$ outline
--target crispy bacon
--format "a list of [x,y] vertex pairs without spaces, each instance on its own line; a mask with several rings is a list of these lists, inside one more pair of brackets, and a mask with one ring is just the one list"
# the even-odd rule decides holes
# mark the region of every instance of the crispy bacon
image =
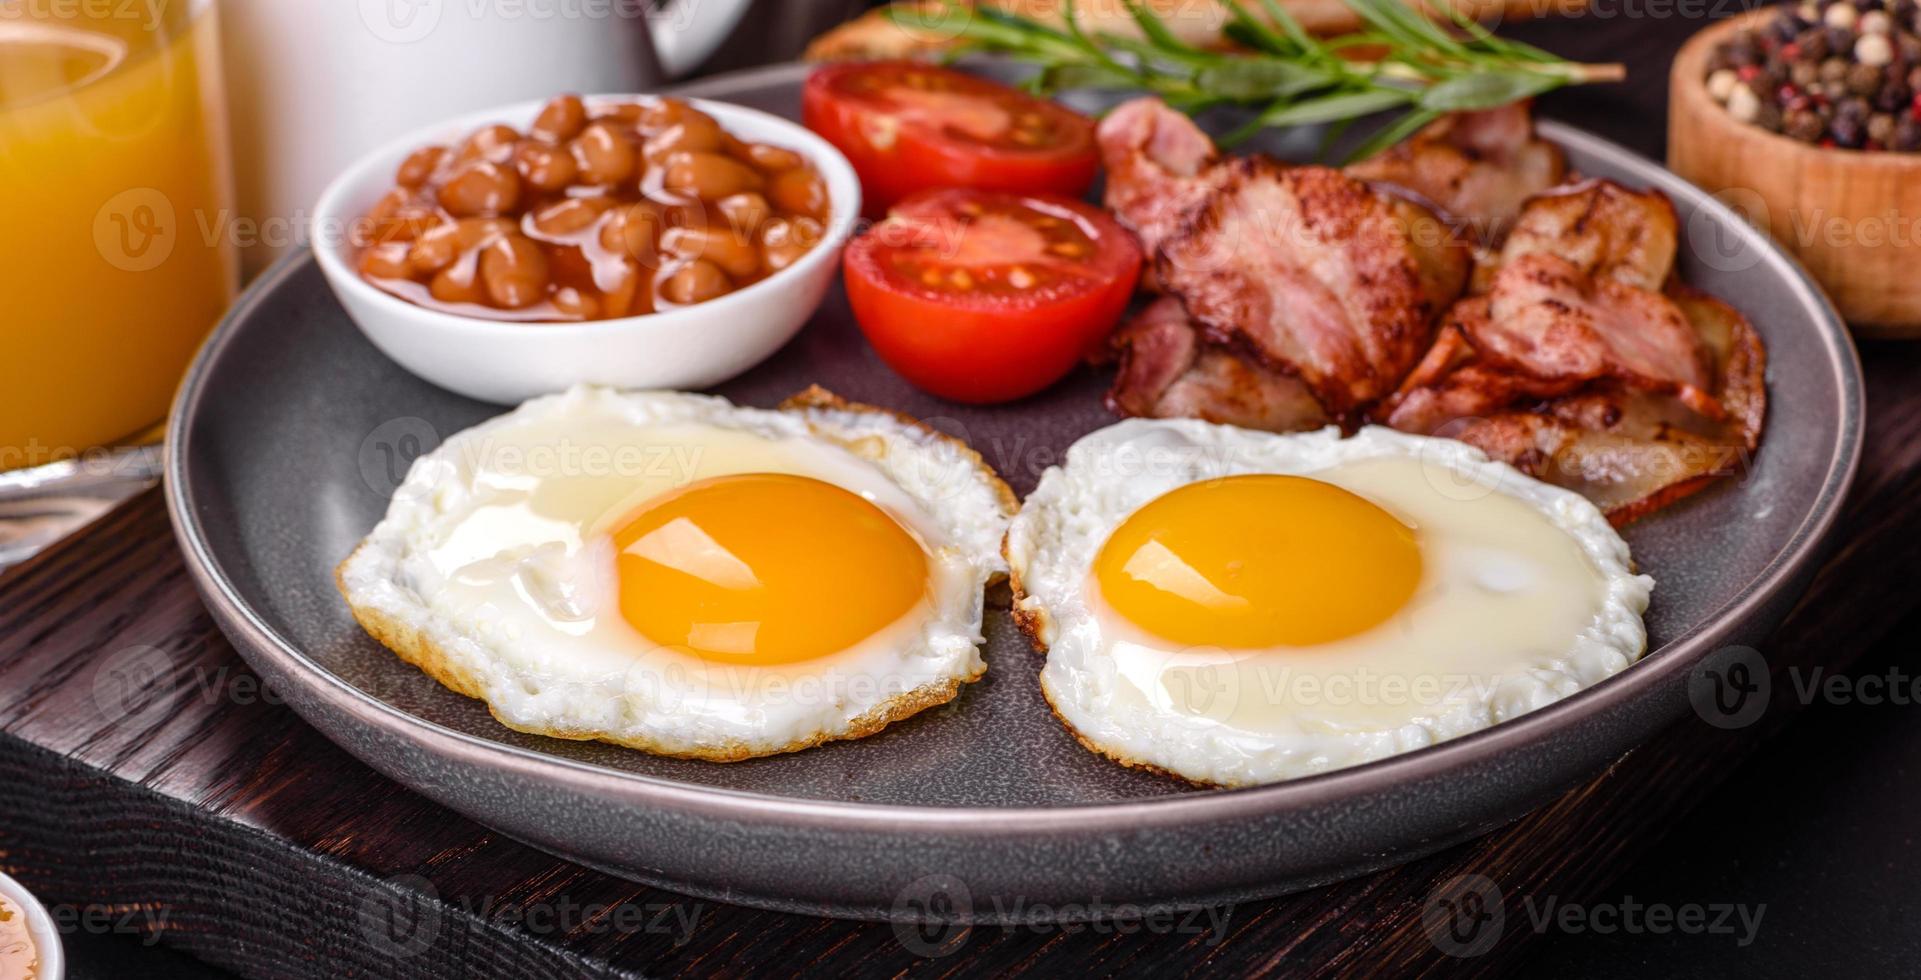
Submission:
[[1528,105],[1520,103],[1489,110],[1446,115],[1420,130],[1416,135],[1347,170],[1356,177],[1412,192],[1431,205],[1444,220],[1469,229],[1478,240],[1497,242],[1512,224],[1526,199],[1560,183],[1566,176],[1565,156],[1558,146],[1537,137]]
[[1712,479],[1738,470],[1758,445],[1765,414],[1765,351],[1752,326],[1726,303],[1679,286],[1669,298],[1684,317],[1706,361],[1713,413],[1704,413],[1676,395],[1629,387],[1609,378],[1562,392],[1508,368],[1488,365],[1458,323],[1484,313],[1486,298],[1472,298],[1459,303],[1441,341],[1419,369],[1376,416],[1395,428],[1459,439],[1542,480],[1578,491],[1601,507],[1618,526],[1703,488]]
[[1435,317],[1463,285],[1467,269],[1466,251],[1428,212],[1408,202],[1387,198],[1337,171],[1320,167],[1287,167],[1265,158],[1247,157],[1218,165],[1219,185],[1181,231],[1163,242],[1156,270],[1160,281],[1216,341],[1244,345],[1268,367],[1300,376],[1328,411],[1339,416],[1389,393],[1428,347]]
[[1671,201],[1659,191],[1635,192],[1609,180],[1586,180],[1536,196],[1527,203],[1501,248],[1501,268],[1528,254],[1548,254],[1561,258],[1594,279],[1612,279],[1645,290],[1661,290],[1672,271],[1677,248],[1678,220]]
[[[1542,479],[1580,491],[1621,524],[1664,505],[1737,468],[1757,444],[1765,412],[1765,353],[1750,324],[1730,307],[1673,281],[1679,222],[1666,196],[1593,180],[1532,194],[1563,174],[1560,152],[1535,138],[1522,109],[1454,116],[1351,174],[1254,157],[1224,160],[1192,122],[1155,100],[1138,100],[1114,110],[1099,132],[1109,171],[1108,202],[1154,251],[1157,282],[1168,293],[1116,333],[1120,369],[1107,403],[1120,414],[1199,419],[1288,432],[1365,416],[1403,430],[1461,439]],[[1469,249],[1420,200],[1431,200],[1480,235],[1474,294],[1456,301],[1468,275]],[[1355,176],[1405,189],[1387,195]]]
[[1679,309],[1663,295],[1609,277],[1591,278],[1561,256],[1530,252],[1504,264],[1487,296],[1486,315],[1463,317],[1461,322],[1468,339],[1484,358],[1537,380],[1580,382],[1612,378],[1646,389],[1679,392],[1710,413],[1708,365],[1698,337]]
[[1112,411],[1130,416],[1204,419],[1219,423],[1279,432],[1320,428],[1330,420],[1300,379],[1262,367],[1258,363],[1205,340],[1178,300],[1164,297],[1153,302],[1119,330],[1113,339],[1121,363],[1106,402]]
[[1201,206],[1212,192],[1219,155],[1213,141],[1185,115],[1150,97],[1129,101],[1109,112],[1096,131],[1106,171],[1104,202],[1122,224],[1138,235],[1147,254],[1153,255],[1165,239],[1179,230],[1192,212]]

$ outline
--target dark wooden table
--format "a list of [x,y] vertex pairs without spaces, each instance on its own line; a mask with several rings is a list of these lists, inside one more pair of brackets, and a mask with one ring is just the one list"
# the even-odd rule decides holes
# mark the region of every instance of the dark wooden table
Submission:
[[[156,495],[147,494],[0,581],[0,867],[36,889],[80,935],[127,933],[251,976],[558,976],[775,971],[949,974],[1036,968],[1115,974],[1216,969],[1235,973],[1494,970],[1521,963],[1542,935],[1527,914],[1548,900],[1578,906],[1596,897],[1799,708],[1788,682],[1759,723],[1730,731],[1688,718],[1584,786],[1505,830],[1400,869],[1304,894],[1190,917],[1078,927],[985,927],[932,937],[896,927],[776,914],[683,898],[563,863],[478,826],[383,779],[307,728],[249,673],[212,625],[188,586]],[[1876,345],[1865,348],[1870,408],[1867,460],[1839,533],[1844,543],[1766,650],[1777,669],[1846,666],[1921,604],[1904,573],[1921,566],[1921,510],[1907,505],[1921,478],[1921,347]],[[1695,24],[1645,5],[1512,31],[1572,57],[1629,61],[1632,84],[1560,95],[1543,107],[1658,157],[1667,59]],[[1505,914],[1505,926],[1473,935],[1474,954],[1423,929],[1423,912],[1483,879]]]

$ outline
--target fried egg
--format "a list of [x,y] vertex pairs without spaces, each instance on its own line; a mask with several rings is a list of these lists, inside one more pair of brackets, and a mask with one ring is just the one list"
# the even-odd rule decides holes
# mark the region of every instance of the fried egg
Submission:
[[366,631],[457,693],[480,699],[510,729],[572,739],[597,739],[664,755],[733,761],[862,736],[955,696],[960,685],[980,678],[984,588],[1005,568],[998,549],[1016,503],[1003,483],[966,445],[891,414],[811,390],[777,411],[739,407],[717,397],[579,387],[458,433],[414,461],[383,519],[337,572],[340,589]]
[[1279,436],[1194,420],[1131,419],[1085,436],[1042,479],[1009,529],[1005,549],[1014,582],[1016,619],[1046,656],[1040,684],[1058,716],[1088,748],[1117,760],[1209,785],[1236,786],[1283,780],[1370,761],[1464,735],[1539,708],[1622,670],[1642,655],[1651,579],[1632,572],[1628,547],[1593,505],[1577,494],[1531,479],[1464,444],[1369,427],[1346,439],[1335,429]]

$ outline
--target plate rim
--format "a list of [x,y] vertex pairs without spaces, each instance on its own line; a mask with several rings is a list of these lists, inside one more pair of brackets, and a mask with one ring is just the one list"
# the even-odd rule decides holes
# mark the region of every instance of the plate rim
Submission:
[[[1690,629],[1610,678],[1528,714],[1452,740],[1360,765],[1273,784],[1104,802],[1043,806],[977,807],[859,802],[791,796],[691,783],[574,760],[452,729],[382,701],[328,670],[279,633],[241,597],[209,545],[188,473],[195,423],[205,403],[204,383],[250,314],[276,287],[315,260],[311,247],[294,251],[266,271],[239,297],[202,345],[177,391],[167,427],[163,484],[166,503],[190,576],[219,622],[246,635],[237,652],[270,655],[312,695],[383,733],[482,765],[592,793],[713,818],[784,824],[857,833],[936,833],[957,838],[1047,837],[1063,832],[1210,824],[1302,811],[1486,763],[1488,759],[1564,732],[1583,717],[1623,707],[1693,667],[1724,636],[1818,560],[1860,466],[1865,433],[1865,393],[1858,351],[1837,311],[1798,262],[1717,199],[1646,157],[1570,124],[1541,119],[1542,135],[1594,157],[1609,159],[1713,216],[1717,227],[1733,227],[1760,246],[1761,265],[1771,265],[1807,307],[1821,311],[1816,324],[1835,379],[1840,437],[1826,463],[1822,484],[1811,510],[1773,556],[1730,600]],[[698,96],[805,75],[808,66],[794,63],[731,73],[672,90]]]

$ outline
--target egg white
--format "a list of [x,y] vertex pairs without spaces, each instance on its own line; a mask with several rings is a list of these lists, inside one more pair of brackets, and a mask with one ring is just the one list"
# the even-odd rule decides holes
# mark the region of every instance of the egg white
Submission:
[[[598,739],[662,754],[732,761],[870,733],[888,722],[945,700],[986,670],[979,654],[985,585],[1006,569],[998,551],[1014,502],[995,474],[965,445],[887,413],[817,397],[804,406],[772,411],[733,406],[722,398],[670,392],[623,392],[585,386],[534,401],[456,435],[414,461],[382,520],[338,571],[339,586],[360,622],[388,646],[459,693],[482,699],[502,723],[517,730],[574,739]],[[693,480],[749,472],[791,473],[820,479],[861,495],[894,517],[924,545],[929,561],[929,598],[899,620],[846,651],[798,663],[757,666],[718,663],[650,642],[621,617],[611,532],[638,504]]]
[[[1208,785],[1239,786],[1289,779],[1370,761],[1467,734],[1549,704],[1622,670],[1645,652],[1644,613],[1654,582],[1632,571],[1628,547],[1597,508],[1580,495],[1532,479],[1462,443],[1370,427],[1344,439],[1336,428],[1282,436],[1192,420],[1128,420],[1089,434],[1069,449],[1063,465],[1047,470],[1009,529],[1005,550],[1014,577],[1016,617],[1047,655],[1041,687],[1061,720],[1090,750]],[[1189,483],[1242,474],[1315,475],[1366,497],[1417,528],[1431,524],[1423,589],[1395,619],[1354,637],[1321,646],[1260,651],[1189,650],[1143,631],[1104,604],[1092,576],[1093,563],[1114,529],[1146,503]],[[1539,553],[1517,556],[1503,548],[1529,542]],[[1566,595],[1562,583],[1593,591]]]

